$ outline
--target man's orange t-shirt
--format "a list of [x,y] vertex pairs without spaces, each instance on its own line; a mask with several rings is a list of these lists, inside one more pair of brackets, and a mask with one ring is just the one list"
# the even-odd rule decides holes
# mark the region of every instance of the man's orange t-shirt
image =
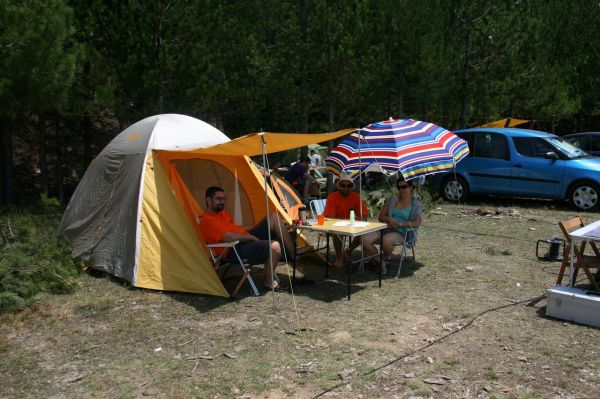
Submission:
[[[339,218],[348,219],[350,214],[350,210],[354,209],[357,220],[360,214],[360,205],[361,207],[360,195],[354,192],[350,192],[347,196],[344,196],[338,191],[333,192],[327,197],[326,206],[324,210],[324,216],[330,218]],[[362,205],[362,213],[363,217],[368,216],[368,210],[363,200]]]
[[[245,234],[249,234],[246,229],[233,223],[231,216],[227,211],[223,210],[215,214],[206,211],[202,216],[199,225],[200,231],[207,244],[210,244],[222,242],[223,237],[226,233],[231,232]],[[221,253],[224,250],[217,247],[216,251],[217,255]]]

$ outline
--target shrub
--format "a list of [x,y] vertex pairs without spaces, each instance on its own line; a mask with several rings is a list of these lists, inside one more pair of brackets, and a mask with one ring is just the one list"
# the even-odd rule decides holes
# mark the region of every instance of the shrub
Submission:
[[58,231],[58,225],[60,218],[60,211],[58,201],[42,197],[38,208],[19,209],[14,207],[0,208],[0,272],[0,311],[12,311],[21,309],[37,301],[46,293],[61,294],[71,292],[74,288],[79,269],[76,263],[72,258],[70,246],[66,240]]
[[[383,180],[375,186],[368,189],[364,189],[363,193],[363,197],[366,203],[370,213],[373,217],[377,217],[386,200],[394,193],[396,193],[394,177],[390,177]],[[423,211],[426,212],[434,208],[440,199],[439,194],[430,188],[426,180],[425,184],[415,190],[414,193],[419,196],[423,207]]]

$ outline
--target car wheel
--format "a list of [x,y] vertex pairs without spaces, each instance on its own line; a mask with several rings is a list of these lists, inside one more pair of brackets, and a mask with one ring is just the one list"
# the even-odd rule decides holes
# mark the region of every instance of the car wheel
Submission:
[[574,207],[579,210],[594,210],[598,205],[600,194],[600,190],[599,186],[595,183],[591,182],[580,182],[575,185],[571,190],[569,197],[569,200]]
[[455,202],[466,201],[468,194],[468,190],[467,185],[465,181],[462,177],[458,176],[448,176],[443,182],[441,188],[441,193],[444,198],[449,201]]

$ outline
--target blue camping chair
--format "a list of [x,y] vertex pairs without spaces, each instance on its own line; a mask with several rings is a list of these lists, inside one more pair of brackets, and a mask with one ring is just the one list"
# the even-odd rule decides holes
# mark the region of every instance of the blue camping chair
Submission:
[[394,244],[395,248],[397,246],[401,246],[401,255],[398,267],[398,271],[395,278],[399,278],[401,271],[402,265],[407,253],[408,249],[412,250],[413,262],[417,261],[416,260],[415,248],[416,246],[418,233],[418,229],[411,229],[406,235],[404,242],[398,242]]

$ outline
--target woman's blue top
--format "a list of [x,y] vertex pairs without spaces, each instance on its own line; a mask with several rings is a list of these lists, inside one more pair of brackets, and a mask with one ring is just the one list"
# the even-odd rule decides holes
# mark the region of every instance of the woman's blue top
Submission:
[[[412,212],[412,207],[403,209],[395,208],[392,209],[392,217],[395,221],[400,222],[405,222],[410,221],[410,217]],[[404,236],[406,236],[406,233],[411,229],[407,227],[400,227],[395,230],[400,233]]]

